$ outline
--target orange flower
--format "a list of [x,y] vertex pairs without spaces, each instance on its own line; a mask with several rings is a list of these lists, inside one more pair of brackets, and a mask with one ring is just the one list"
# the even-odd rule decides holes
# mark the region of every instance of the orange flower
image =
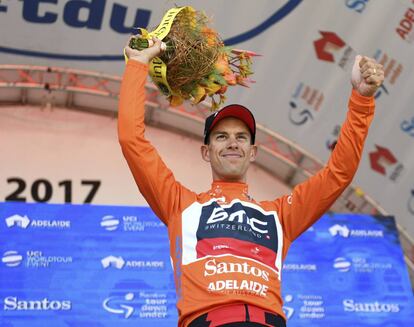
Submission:
[[238,75],[237,74],[236,79],[237,84],[247,87],[249,87],[248,84],[248,80],[247,78],[240,75]]
[[198,85],[192,90],[191,94],[193,98],[193,103],[196,104],[204,100],[207,94],[205,88],[199,85]]
[[178,106],[182,104],[183,104],[184,99],[181,96],[171,95],[169,99],[170,101],[170,105],[174,107]]
[[233,73],[228,73],[224,75],[223,76],[223,77],[226,81],[228,85],[236,85],[237,83],[236,79],[236,75]]
[[219,94],[224,94],[227,90],[228,86],[227,85],[223,85],[217,92]]

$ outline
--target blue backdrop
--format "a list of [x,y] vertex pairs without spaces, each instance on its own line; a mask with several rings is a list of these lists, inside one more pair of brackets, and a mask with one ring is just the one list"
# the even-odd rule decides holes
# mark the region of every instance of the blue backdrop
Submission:
[[[9,203],[0,203],[0,326],[86,326],[90,327],[123,326],[176,326],[175,294],[166,229],[149,208],[81,205],[64,205]],[[298,239],[291,248],[282,273],[284,309],[289,319],[289,326],[414,326],[414,300],[393,217],[376,217],[364,215],[335,215],[325,216]]]

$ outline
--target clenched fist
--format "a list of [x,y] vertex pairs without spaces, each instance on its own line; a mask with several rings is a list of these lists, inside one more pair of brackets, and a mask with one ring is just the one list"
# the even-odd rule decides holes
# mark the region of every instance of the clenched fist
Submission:
[[127,59],[135,60],[139,61],[145,64],[148,64],[153,58],[157,56],[164,50],[165,50],[165,44],[161,42],[162,41],[157,38],[153,37],[150,43],[148,48],[141,50],[141,51],[133,49],[129,47],[129,44],[130,40],[135,36],[131,36],[127,44],[124,49],[124,54],[129,58]]
[[354,65],[352,71],[351,82],[353,86],[361,95],[366,96],[373,96],[384,80],[384,70],[382,65],[377,63],[374,59],[368,57],[357,55],[355,59]]

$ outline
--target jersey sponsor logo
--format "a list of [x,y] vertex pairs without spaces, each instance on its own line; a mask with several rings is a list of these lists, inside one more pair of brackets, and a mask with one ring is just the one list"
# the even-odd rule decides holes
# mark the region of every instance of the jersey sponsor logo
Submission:
[[245,205],[237,200],[227,205],[220,205],[216,202],[211,202],[202,208],[197,233],[197,244],[196,246],[197,258],[200,258],[211,255],[219,255],[230,254],[255,260],[261,262],[275,270],[278,274],[280,269],[276,266],[276,259],[278,248],[278,239],[275,213],[262,211],[252,206]]
[[221,206],[215,202],[203,207],[201,214],[200,221],[197,233],[197,241],[207,238],[218,238],[229,237],[241,240],[255,243],[273,250],[275,252],[277,252],[277,238],[275,218],[274,213],[264,213],[252,207],[245,206],[239,202],[235,202],[227,206]]
[[252,280],[252,277],[256,277],[266,282],[269,282],[269,272],[263,269],[257,267],[245,261],[243,262],[217,262],[215,258],[205,261],[204,270],[204,277],[216,276],[219,278],[226,278],[226,274],[232,274],[237,273],[245,276],[243,280],[235,279],[220,279],[209,282],[208,287],[208,292],[219,292],[229,294],[229,293],[236,294],[252,294],[264,297],[267,295],[268,286],[259,281]]
[[269,272],[254,266],[246,262],[241,263],[223,262],[216,262],[216,259],[210,259],[205,263],[205,267],[204,276],[209,276],[225,274],[230,273],[239,273],[247,275],[251,275],[256,277],[260,277],[266,281],[269,281]]
[[183,247],[182,264],[186,265],[207,257],[214,257],[231,256],[243,259],[249,259],[271,269],[280,278],[282,250],[283,246],[283,233],[276,210],[267,211],[256,204],[235,199],[229,203],[221,204],[214,199],[204,203],[195,202],[182,212],[183,237],[182,241]]

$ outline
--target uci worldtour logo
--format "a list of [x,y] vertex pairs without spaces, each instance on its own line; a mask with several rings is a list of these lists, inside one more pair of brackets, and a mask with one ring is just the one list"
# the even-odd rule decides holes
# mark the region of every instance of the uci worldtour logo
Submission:
[[116,218],[114,216],[108,215],[103,217],[102,217],[100,225],[101,225],[101,227],[108,231],[115,231],[118,229],[120,221]]
[[[147,27],[150,23],[152,13],[150,9],[129,6],[114,1],[111,6],[108,1],[100,0],[57,0],[53,1],[47,0],[21,0],[14,3],[13,7],[6,4],[0,4],[0,18],[6,24],[11,23],[19,30],[23,30],[26,26],[19,27],[15,22],[21,22],[32,26],[36,24],[48,29],[58,26],[66,34],[72,30],[75,34],[80,28],[84,31],[91,31],[91,37],[95,36],[96,31],[109,31],[119,34],[129,34],[135,31],[135,27]],[[262,33],[289,15],[303,0],[284,0],[276,9],[268,8],[274,12],[263,21],[250,23],[251,28],[240,32],[224,41],[229,46],[250,40]],[[0,47],[0,52],[29,56],[64,60],[99,61],[124,61],[123,56],[118,54],[95,54],[73,53],[73,49],[69,49],[71,54],[59,53],[41,52],[36,49],[21,48],[8,46],[3,43]],[[217,12],[221,9],[222,3],[218,2]],[[128,17],[135,17],[132,22]]]
[[106,230],[111,232],[119,230],[130,232],[144,232],[148,228],[164,228],[164,224],[160,221],[156,220],[143,220],[136,216],[132,216],[124,215],[121,219],[111,215],[107,215],[101,218],[100,226]]
[[23,256],[18,253],[17,251],[11,250],[12,251],[7,251],[4,253],[1,261],[8,267],[16,267],[20,265],[23,259]]
[[30,220],[30,218],[26,215],[23,216],[16,214],[9,217],[5,218],[6,227],[10,228],[17,227],[17,228],[26,229],[29,227],[33,228],[52,229],[70,229],[71,225],[69,220],[46,220],[34,219]]
[[337,271],[341,272],[345,272],[354,271],[358,273],[372,273],[375,271],[392,269],[393,267],[392,263],[379,262],[375,262],[371,261],[366,258],[362,257],[353,257],[352,259],[348,259],[344,257],[339,257],[334,260],[333,266]]
[[25,256],[14,250],[5,251],[1,259],[2,263],[7,267],[14,268],[24,264],[25,267],[30,268],[50,268],[51,266],[60,265],[70,264],[73,262],[73,258],[70,256],[61,256],[47,255],[41,251],[35,250],[30,250],[26,251]]

